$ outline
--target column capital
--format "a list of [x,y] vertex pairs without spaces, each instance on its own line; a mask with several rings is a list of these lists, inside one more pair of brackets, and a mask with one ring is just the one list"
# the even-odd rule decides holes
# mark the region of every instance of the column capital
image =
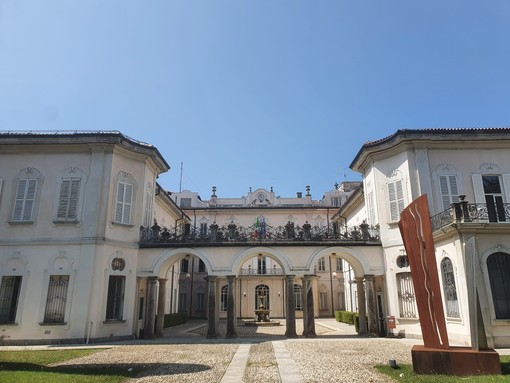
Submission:
[[364,277],[367,281],[370,281],[374,279],[375,277],[375,275],[373,274],[365,274]]
[[287,274],[286,273],[285,277],[288,281],[289,280],[293,281],[296,276],[297,275]]
[[217,276],[215,275],[209,275],[204,278],[206,281],[213,282],[217,279]]
[[158,277],[156,276],[150,276],[147,278],[149,281],[149,282],[154,284],[157,283],[158,279]]
[[168,280],[169,279],[163,278],[158,278],[159,283],[162,284],[166,284]]
[[235,275],[227,275],[226,277],[228,281],[233,281],[238,277]]

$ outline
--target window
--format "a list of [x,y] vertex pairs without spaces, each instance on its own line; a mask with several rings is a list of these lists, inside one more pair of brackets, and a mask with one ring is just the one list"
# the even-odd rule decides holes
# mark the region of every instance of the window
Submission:
[[44,323],[65,323],[65,311],[67,298],[67,294],[69,282],[69,275],[50,275],[47,297],[46,306],[44,317]]
[[37,179],[20,179],[18,182],[16,193],[14,209],[12,217],[12,222],[27,222],[32,221],[32,213],[35,200],[35,196],[37,183]]
[[454,203],[459,202],[459,192],[457,178],[455,175],[438,175],[441,197],[443,211],[449,209],[451,204]]
[[295,305],[295,310],[302,311],[303,309],[303,295],[302,286],[298,284],[294,284]]
[[319,295],[319,304],[320,310],[327,310],[328,306],[327,301],[327,292],[320,292]]
[[14,323],[16,318],[17,309],[20,289],[21,285],[22,277],[20,276],[3,276],[1,281],[0,290],[0,323]]
[[125,281],[125,276],[120,276],[112,275],[109,277],[108,294],[107,298],[106,319],[108,321],[118,321],[123,320],[123,305],[124,301]]
[[416,299],[415,295],[414,288],[410,272],[404,272],[396,274],[397,280],[398,296],[399,300],[400,318],[418,318],[417,312]]
[[341,258],[336,258],[336,271],[343,271],[343,259]]
[[208,227],[207,228],[207,223],[200,223],[200,236],[204,237],[205,236],[207,235],[207,231]]
[[458,300],[457,295],[455,278],[453,265],[449,257],[445,257],[441,262],[441,270],[443,285],[444,297],[446,302],[445,306],[446,310],[446,316],[453,318],[460,318],[460,314]]
[[179,296],[179,312],[186,312],[187,310],[187,294],[185,293],[180,293]]
[[322,257],[320,259],[319,257],[318,264],[318,271],[325,271],[325,259],[326,258]]
[[269,303],[269,288],[267,285],[261,284],[262,285],[257,285],[255,289],[255,307],[258,308],[262,305],[267,309],[269,309],[270,308]]
[[510,319],[510,254],[502,252],[498,252],[490,255],[487,259],[487,266],[490,282],[492,296],[496,319]]
[[376,221],[375,215],[374,200],[374,194],[372,190],[367,193],[367,206],[368,218],[368,222],[369,224],[374,225]]
[[225,312],[227,311],[228,293],[228,286],[226,285],[224,286],[222,286],[220,292],[220,311]]
[[257,273],[265,275],[267,273],[266,262],[266,258],[264,257],[260,257],[258,258],[257,267]]
[[79,196],[81,185],[81,178],[63,178],[61,182],[57,213],[57,221],[77,221],[78,214],[78,210]]
[[394,222],[399,220],[400,214],[405,208],[404,195],[402,183],[401,179],[396,180],[388,182],[387,185],[390,210],[390,221]]
[[180,201],[180,207],[183,208],[191,208],[191,198],[181,198]]
[[206,272],[206,270],[205,263],[200,259],[199,258],[198,272]]
[[116,202],[115,213],[115,223],[126,224],[126,225],[131,223],[131,212],[133,192],[133,185],[122,181],[119,181],[117,184]]
[[205,297],[204,293],[197,293],[197,311],[204,311],[205,309]]
[[498,175],[482,175],[483,190],[484,190],[487,207],[488,218],[490,222],[506,221],[503,197],[500,179]]
[[153,199],[153,195],[152,186],[149,182],[146,187],[145,198],[145,202],[144,215],[143,226],[146,227],[151,227],[153,223],[152,221]]
[[181,266],[180,271],[187,274],[189,266],[189,261],[186,259],[182,259],[181,262]]
[[41,186],[44,179],[43,178],[38,170],[34,168],[25,168],[20,171],[14,181],[16,187],[16,191],[14,197],[13,210],[11,218],[11,222],[27,222],[27,223],[35,221],[37,209],[38,196],[40,195]]

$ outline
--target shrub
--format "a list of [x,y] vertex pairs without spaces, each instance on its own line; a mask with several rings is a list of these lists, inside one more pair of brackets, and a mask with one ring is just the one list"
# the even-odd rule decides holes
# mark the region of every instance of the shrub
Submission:
[[170,327],[186,323],[188,319],[187,314],[185,313],[172,313],[170,314],[165,314],[164,319],[164,327]]
[[353,317],[354,321],[355,331],[359,333],[359,314],[357,313],[355,313],[354,318]]
[[335,311],[335,318],[337,321],[349,324],[354,324],[354,316],[358,314],[357,313],[349,311]]

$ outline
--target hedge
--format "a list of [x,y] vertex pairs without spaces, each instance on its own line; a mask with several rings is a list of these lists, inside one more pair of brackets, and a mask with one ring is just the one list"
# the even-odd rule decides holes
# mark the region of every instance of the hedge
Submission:
[[188,319],[187,314],[185,313],[172,313],[170,314],[165,314],[164,319],[164,327],[170,327],[186,323]]
[[359,315],[357,312],[343,311],[335,311],[335,317],[336,321],[345,323],[350,324],[354,324],[356,332],[359,332]]

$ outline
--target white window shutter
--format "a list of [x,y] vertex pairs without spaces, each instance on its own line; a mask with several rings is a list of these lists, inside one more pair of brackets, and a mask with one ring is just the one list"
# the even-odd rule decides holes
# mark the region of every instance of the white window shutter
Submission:
[[131,214],[132,194],[132,190],[133,186],[129,184],[126,184],[125,187],[124,210],[123,208],[123,223],[128,224],[131,222]]
[[67,210],[69,202],[69,198],[70,180],[62,180],[60,190],[59,200],[57,212],[57,218],[60,219],[65,219],[67,216]]
[[472,177],[473,188],[474,192],[475,200],[476,203],[486,203],[485,198],[485,194],[483,188],[482,175],[480,174],[473,174]]
[[79,195],[81,184],[81,179],[73,179],[71,182],[69,202],[68,217],[68,219],[72,220],[76,220],[78,217],[78,211]]
[[503,190],[505,197],[506,201],[504,202],[509,203],[510,203],[510,174],[508,173],[504,174],[502,174],[503,186],[504,190]]
[[116,205],[115,214],[115,222],[122,223],[123,206],[124,196],[124,185],[126,185],[122,182],[118,182],[117,189]]

